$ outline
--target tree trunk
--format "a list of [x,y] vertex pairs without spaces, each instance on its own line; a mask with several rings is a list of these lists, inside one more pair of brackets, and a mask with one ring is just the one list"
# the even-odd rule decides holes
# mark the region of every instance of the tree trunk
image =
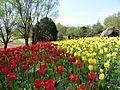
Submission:
[[33,31],[32,38],[32,44],[35,44],[35,33]]
[[25,37],[25,45],[28,46],[29,46],[28,41],[28,37]]
[[4,50],[8,49],[7,48],[8,42],[4,42]]

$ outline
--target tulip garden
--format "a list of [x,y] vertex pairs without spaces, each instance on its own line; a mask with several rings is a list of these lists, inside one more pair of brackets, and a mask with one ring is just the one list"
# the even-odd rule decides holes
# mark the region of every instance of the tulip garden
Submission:
[[89,38],[85,38],[66,40],[51,42],[44,42],[36,44],[29,46],[23,46],[15,48],[7,48],[7,50],[6,51],[1,49],[0,52],[0,90],[120,90],[120,38],[118,37],[109,37],[111,38],[106,37],[102,38],[98,37],[93,37],[95,38],[87,37]]

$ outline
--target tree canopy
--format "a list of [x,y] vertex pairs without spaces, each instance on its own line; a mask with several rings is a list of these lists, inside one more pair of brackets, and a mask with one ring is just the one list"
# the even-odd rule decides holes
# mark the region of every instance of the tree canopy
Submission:
[[49,41],[53,41],[57,40],[57,34],[58,32],[55,24],[52,19],[48,18],[49,17],[45,17],[41,19],[40,22],[37,23],[34,28],[34,33],[35,37],[33,38],[36,44],[38,42]]
[[114,26],[116,29],[120,29],[120,12],[116,13],[118,14],[114,14],[105,18],[104,23],[104,24],[106,28],[110,26]]

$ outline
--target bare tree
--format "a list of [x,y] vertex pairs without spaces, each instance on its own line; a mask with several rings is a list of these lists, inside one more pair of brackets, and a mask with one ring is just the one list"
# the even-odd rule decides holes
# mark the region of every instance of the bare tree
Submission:
[[16,24],[16,16],[14,15],[16,15],[12,7],[9,3],[6,2],[6,0],[4,0],[0,6],[1,10],[0,8],[0,32],[2,40],[1,40],[4,44],[4,49],[6,50],[8,44],[10,39],[13,35],[12,30],[15,26]]
[[[32,30],[33,35],[32,35],[34,39],[34,34],[33,27],[35,24],[36,23],[39,21],[40,21],[41,18],[50,15],[48,16],[58,15],[56,14],[55,13],[57,9],[58,1],[59,0],[9,0],[9,4],[10,2],[14,7],[16,10],[16,11],[19,15],[19,22],[21,22],[20,26],[19,24],[18,27],[21,27],[25,30],[23,31],[25,32],[21,31],[21,29],[17,29],[22,33],[20,34],[24,35],[25,43],[25,45],[28,45],[28,39],[30,36],[30,31]],[[33,38],[33,42],[34,44],[34,40]]]

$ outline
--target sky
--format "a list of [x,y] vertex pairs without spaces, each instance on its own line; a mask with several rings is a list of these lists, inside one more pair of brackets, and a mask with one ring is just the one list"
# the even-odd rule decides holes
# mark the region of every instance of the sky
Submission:
[[66,26],[84,26],[96,24],[99,20],[100,21],[102,25],[104,21],[106,17],[107,17],[114,14],[114,13],[118,13],[119,10],[120,12],[120,0],[60,0],[60,4],[58,8],[59,10],[59,16],[55,19],[54,20],[55,23],[60,23]]

